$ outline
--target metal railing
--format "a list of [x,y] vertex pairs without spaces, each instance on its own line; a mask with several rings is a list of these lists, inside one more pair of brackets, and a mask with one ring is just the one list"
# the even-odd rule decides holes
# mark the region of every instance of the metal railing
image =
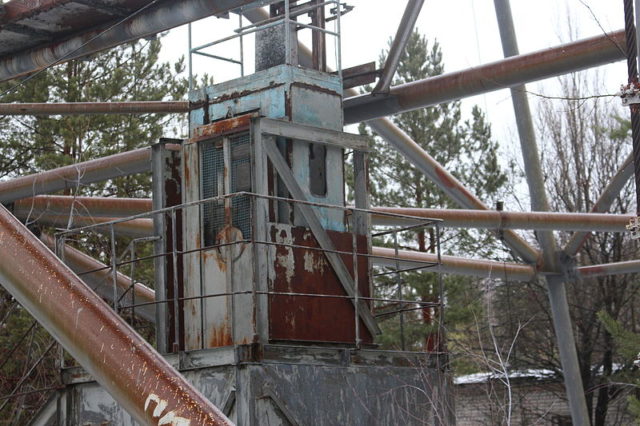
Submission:
[[[275,3],[284,3],[284,11],[282,15],[272,17],[247,25],[243,25],[243,16],[239,12],[239,27],[233,30],[232,35],[193,47],[193,34],[191,22],[188,26],[188,56],[189,90],[194,89],[193,54],[237,65],[240,67],[240,77],[244,76],[246,69],[244,37],[274,28],[284,27],[285,64],[295,65],[291,56],[292,36],[292,31],[298,31],[302,29],[309,29],[313,33],[320,33],[334,37],[335,41],[336,68],[338,75],[342,78],[341,27],[341,16],[352,9],[338,0],[328,0],[321,3],[316,3],[309,5],[304,4],[292,9],[291,0],[275,0],[261,2],[266,5]],[[335,21],[335,26],[332,31],[317,25],[298,22],[295,18],[334,5],[330,10],[330,15],[324,22]],[[238,39],[239,58],[228,57],[204,51],[235,39]]]
[[[384,330],[398,335],[394,349],[407,350],[443,351],[444,307],[442,274],[427,272],[440,265],[440,220],[326,204],[244,192],[239,192],[183,204],[112,221],[61,231],[55,234],[55,245],[58,255],[71,265],[77,253],[66,246],[67,241],[76,247],[87,246],[105,261],[101,264],[97,260],[90,269],[76,270],[80,277],[94,284],[95,290],[111,303],[114,310],[129,319],[130,323],[152,341],[152,321],[136,320],[143,314],[151,320],[149,311],[165,303],[173,319],[173,343],[174,352],[179,347],[181,328],[180,322],[181,308],[187,301],[199,300],[203,310],[206,299],[230,296],[232,307],[235,297],[248,294],[270,298],[285,297],[352,301],[354,308],[355,347],[360,347],[364,339],[359,318],[364,305],[377,320]],[[318,291],[280,291],[272,288],[217,292],[188,297],[181,296],[176,284],[180,281],[178,264],[189,254],[211,251],[238,245],[250,245],[255,250],[266,248],[269,263],[273,263],[276,250],[302,251],[306,254],[333,253],[345,260],[349,259],[354,288],[362,290],[362,284],[369,280],[370,291],[356,291],[353,295],[325,293],[319,285]],[[255,207],[258,200],[271,205],[270,211],[275,211],[278,204],[287,204],[294,213],[298,204],[305,204],[312,207],[320,217],[328,217],[330,212],[340,212],[340,221],[332,225],[351,243],[331,250],[311,245],[279,241],[256,233]],[[221,208],[232,205],[231,199],[249,198],[250,232],[240,239],[228,242],[217,239],[211,244],[191,249],[179,248],[178,240],[181,233],[176,224],[179,214],[184,220],[187,210],[202,211],[206,205]],[[413,245],[417,233],[427,231],[433,237],[432,252],[437,255],[438,262],[400,260],[399,249]],[[157,258],[163,258],[172,265],[173,274],[168,280],[172,285],[172,297],[153,296],[148,287],[153,287],[153,261]],[[403,220],[404,225],[372,227],[372,232],[367,238],[368,249],[362,250],[354,224],[356,220],[369,220],[375,214]],[[420,297],[406,281],[410,274],[422,274],[419,279],[429,280],[432,290],[429,298]],[[164,236],[153,235],[153,227],[144,223],[159,215],[171,217],[170,235]],[[422,342],[408,341],[406,325],[420,323],[426,331]],[[379,256],[371,253],[371,238],[375,239],[377,244],[393,248],[395,256]],[[144,237],[131,237],[121,233],[127,223],[146,229],[149,235]],[[229,225],[234,226],[233,219],[241,216],[226,212],[217,223],[209,224],[219,230]],[[168,237],[172,242],[165,252],[150,253],[153,241]],[[359,276],[358,266],[367,261],[368,277]],[[303,220],[296,216],[291,226],[304,226]],[[377,261],[384,261],[386,266],[372,266]],[[272,217],[268,225],[278,225],[277,221]],[[144,230],[140,229],[134,233],[138,236]],[[192,235],[185,238],[197,238]]]

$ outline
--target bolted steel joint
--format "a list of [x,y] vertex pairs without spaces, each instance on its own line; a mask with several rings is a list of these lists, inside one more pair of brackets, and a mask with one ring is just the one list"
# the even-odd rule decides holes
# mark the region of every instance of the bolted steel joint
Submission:
[[635,217],[630,220],[630,221],[628,225],[626,225],[626,228],[629,232],[632,239],[640,239],[640,217]]
[[632,106],[640,104],[640,83],[636,82],[632,82],[625,85],[621,85],[620,92],[616,94],[621,97],[622,105],[632,107]]

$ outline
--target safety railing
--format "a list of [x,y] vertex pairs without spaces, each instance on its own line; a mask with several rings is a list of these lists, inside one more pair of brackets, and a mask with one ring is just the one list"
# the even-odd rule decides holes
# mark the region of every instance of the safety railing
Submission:
[[[250,294],[255,297],[280,298],[296,301],[315,299],[352,301],[354,307],[353,324],[356,336],[351,343],[356,347],[367,344],[390,349],[443,352],[444,302],[442,276],[433,269],[440,265],[440,221],[431,219],[313,202],[304,202],[287,198],[240,192],[197,201],[133,216],[61,231],[55,234],[55,251],[68,264],[143,335],[152,343],[159,339],[167,339],[169,352],[182,348],[184,326],[181,312],[186,302],[199,301],[202,310],[208,298],[230,297],[232,308],[236,297]],[[222,291],[186,297],[180,287],[184,274],[180,267],[187,255],[247,244],[257,253],[260,249],[271,265],[279,254],[300,251],[301,257],[317,259],[318,254],[327,268],[326,256],[336,255],[349,269],[355,292],[324,292],[321,284],[314,291],[272,287]],[[336,243],[331,250],[309,241],[278,239],[268,227],[281,225],[306,229],[303,216],[296,213],[300,204],[310,205]],[[215,213],[205,226],[214,229],[215,239],[196,247],[192,244],[183,244],[187,239],[205,241],[202,235],[183,234],[187,221],[197,217],[196,229],[203,233],[203,212]],[[166,280],[167,295],[154,294],[154,263],[157,258],[164,259],[161,263],[169,267]],[[374,316],[383,333],[372,342],[365,341],[366,331],[362,330],[362,309]],[[417,239],[426,237],[430,242],[427,252],[431,254],[432,261],[413,260],[404,255],[408,249],[415,249]],[[406,226],[380,226],[371,222],[374,215],[402,219]],[[167,235],[154,235],[153,218],[163,215],[168,220]],[[157,306],[165,306],[165,327],[155,327]],[[221,232],[230,226],[239,231],[233,240],[221,238]],[[268,218],[262,226],[255,213],[258,205],[266,209]],[[160,238],[167,242],[163,251],[154,250],[153,246]],[[367,235],[358,234],[363,221],[372,232]],[[379,246],[388,248],[382,255]]]
[[[260,5],[282,4],[282,14],[246,24],[242,14],[238,12],[238,27],[234,30],[232,35],[193,47],[193,33],[192,24],[188,25],[188,59],[189,85],[190,89],[194,89],[194,72],[193,57],[196,55],[236,65],[240,68],[240,76],[244,76],[247,69],[247,62],[245,56],[245,38],[250,35],[278,28],[283,28],[283,48],[285,53],[284,64],[295,65],[291,47],[294,39],[291,34],[304,30],[310,30],[312,34],[320,34],[334,37],[335,65],[338,74],[342,79],[341,26],[341,16],[353,9],[338,0],[329,0],[320,2],[312,1],[300,4],[292,0],[262,1]],[[233,40],[238,40],[238,57],[231,57],[212,52],[213,49]],[[311,19],[311,23],[305,23],[297,20],[304,15],[326,16],[321,23]],[[326,22],[335,22],[332,30],[325,28]],[[329,14],[325,12],[329,7]]]

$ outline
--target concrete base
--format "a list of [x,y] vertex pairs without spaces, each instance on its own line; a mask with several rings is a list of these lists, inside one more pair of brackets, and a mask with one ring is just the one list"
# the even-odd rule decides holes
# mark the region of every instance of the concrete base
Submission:
[[[441,361],[437,355],[415,353],[275,345],[250,345],[198,351],[168,356],[169,360],[206,396],[238,425],[428,425],[453,423],[453,408],[451,403],[449,380],[439,365]],[[97,383],[80,368],[68,368],[62,372],[67,387],[58,393],[31,423],[37,425],[135,425],[134,421]]]

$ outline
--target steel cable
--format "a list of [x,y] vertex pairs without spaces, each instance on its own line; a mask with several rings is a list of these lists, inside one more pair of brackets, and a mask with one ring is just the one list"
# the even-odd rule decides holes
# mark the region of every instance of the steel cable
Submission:
[[[636,30],[634,22],[633,0],[623,0],[624,5],[625,31],[627,51],[627,57],[628,79],[629,85],[634,89],[638,89],[638,74],[637,57]],[[636,192],[636,213],[640,217],[640,106],[633,103],[630,107],[632,137],[633,147],[634,169]]]

